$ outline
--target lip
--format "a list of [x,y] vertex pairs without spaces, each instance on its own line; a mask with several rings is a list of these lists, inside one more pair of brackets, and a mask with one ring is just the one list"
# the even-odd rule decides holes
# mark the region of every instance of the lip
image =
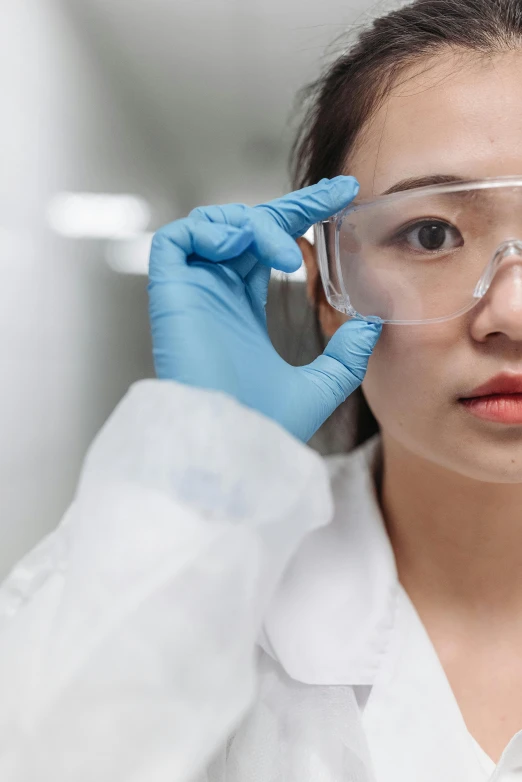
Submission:
[[522,394],[522,374],[517,374],[501,373],[473,390],[463,398],[473,398],[485,396],[496,395]]
[[481,419],[508,424],[522,424],[522,374],[514,374],[502,373],[476,388],[468,395],[458,400],[470,413]]

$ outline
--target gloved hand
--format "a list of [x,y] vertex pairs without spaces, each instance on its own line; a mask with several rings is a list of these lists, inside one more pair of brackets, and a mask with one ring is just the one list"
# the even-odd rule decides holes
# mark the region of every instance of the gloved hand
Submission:
[[294,239],[302,235],[314,223],[327,218],[348,205],[358,193],[359,185],[353,177],[339,176],[254,207],[238,204],[202,207],[193,210],[188,217],[168,224],[154,235],[151,246],[149,296],[154,361],[158,377],[208,389],[220,390],[277,421],[296,437],[306,442],[332,413],[362,382],[370,355],[381,332],[382,326],[355,320],[344,323],[330,340],[323,354],[306,367],[293,367],[283,360],[273,347],[267,331],[265,310],[271,267],[286,272],[295,272],[303,262],[301,252]]

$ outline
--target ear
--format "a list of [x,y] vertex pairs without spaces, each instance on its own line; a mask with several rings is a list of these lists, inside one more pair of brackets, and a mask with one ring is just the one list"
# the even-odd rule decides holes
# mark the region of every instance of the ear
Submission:
[[306,268],[307,286],[307,297],[311,306],[314,307],[319,303],[316,300],[316,295],[319,272],[316,255],[315,248],[304,236],[297,239],[296,241],[301,250]]
[[348,318],[342,315],[329,304],[326,298],[323,287],[319,278],[319,270],[316,255],[315,247],[305,237],[301,237],[296,240],[301,250],[306,268],[307,274],[307,297],[312,308],[317,310],[322,331],[328,339],[332,337],[335,332]]

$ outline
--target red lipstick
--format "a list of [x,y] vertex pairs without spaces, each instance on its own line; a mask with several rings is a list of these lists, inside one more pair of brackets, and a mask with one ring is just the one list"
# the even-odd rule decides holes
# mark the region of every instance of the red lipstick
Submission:
[[506,373],[501,373],[484,384],[476,388],[468,395],[459,399],[460,403],[472,414],[481,419],[507,424],[522,424],[522,374],[515,375]]

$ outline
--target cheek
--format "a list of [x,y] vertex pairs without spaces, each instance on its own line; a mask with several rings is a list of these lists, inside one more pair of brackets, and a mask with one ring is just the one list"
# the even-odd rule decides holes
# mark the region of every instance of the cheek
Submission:
[[366,398],[381,428],[396,434],[414,429],[418,433],[440,422],[440,417],[450,398],[445,382],[452,353],[459,341],[459,332],[449,323],[425,326],[385,326],[370,360],[363,387]]

